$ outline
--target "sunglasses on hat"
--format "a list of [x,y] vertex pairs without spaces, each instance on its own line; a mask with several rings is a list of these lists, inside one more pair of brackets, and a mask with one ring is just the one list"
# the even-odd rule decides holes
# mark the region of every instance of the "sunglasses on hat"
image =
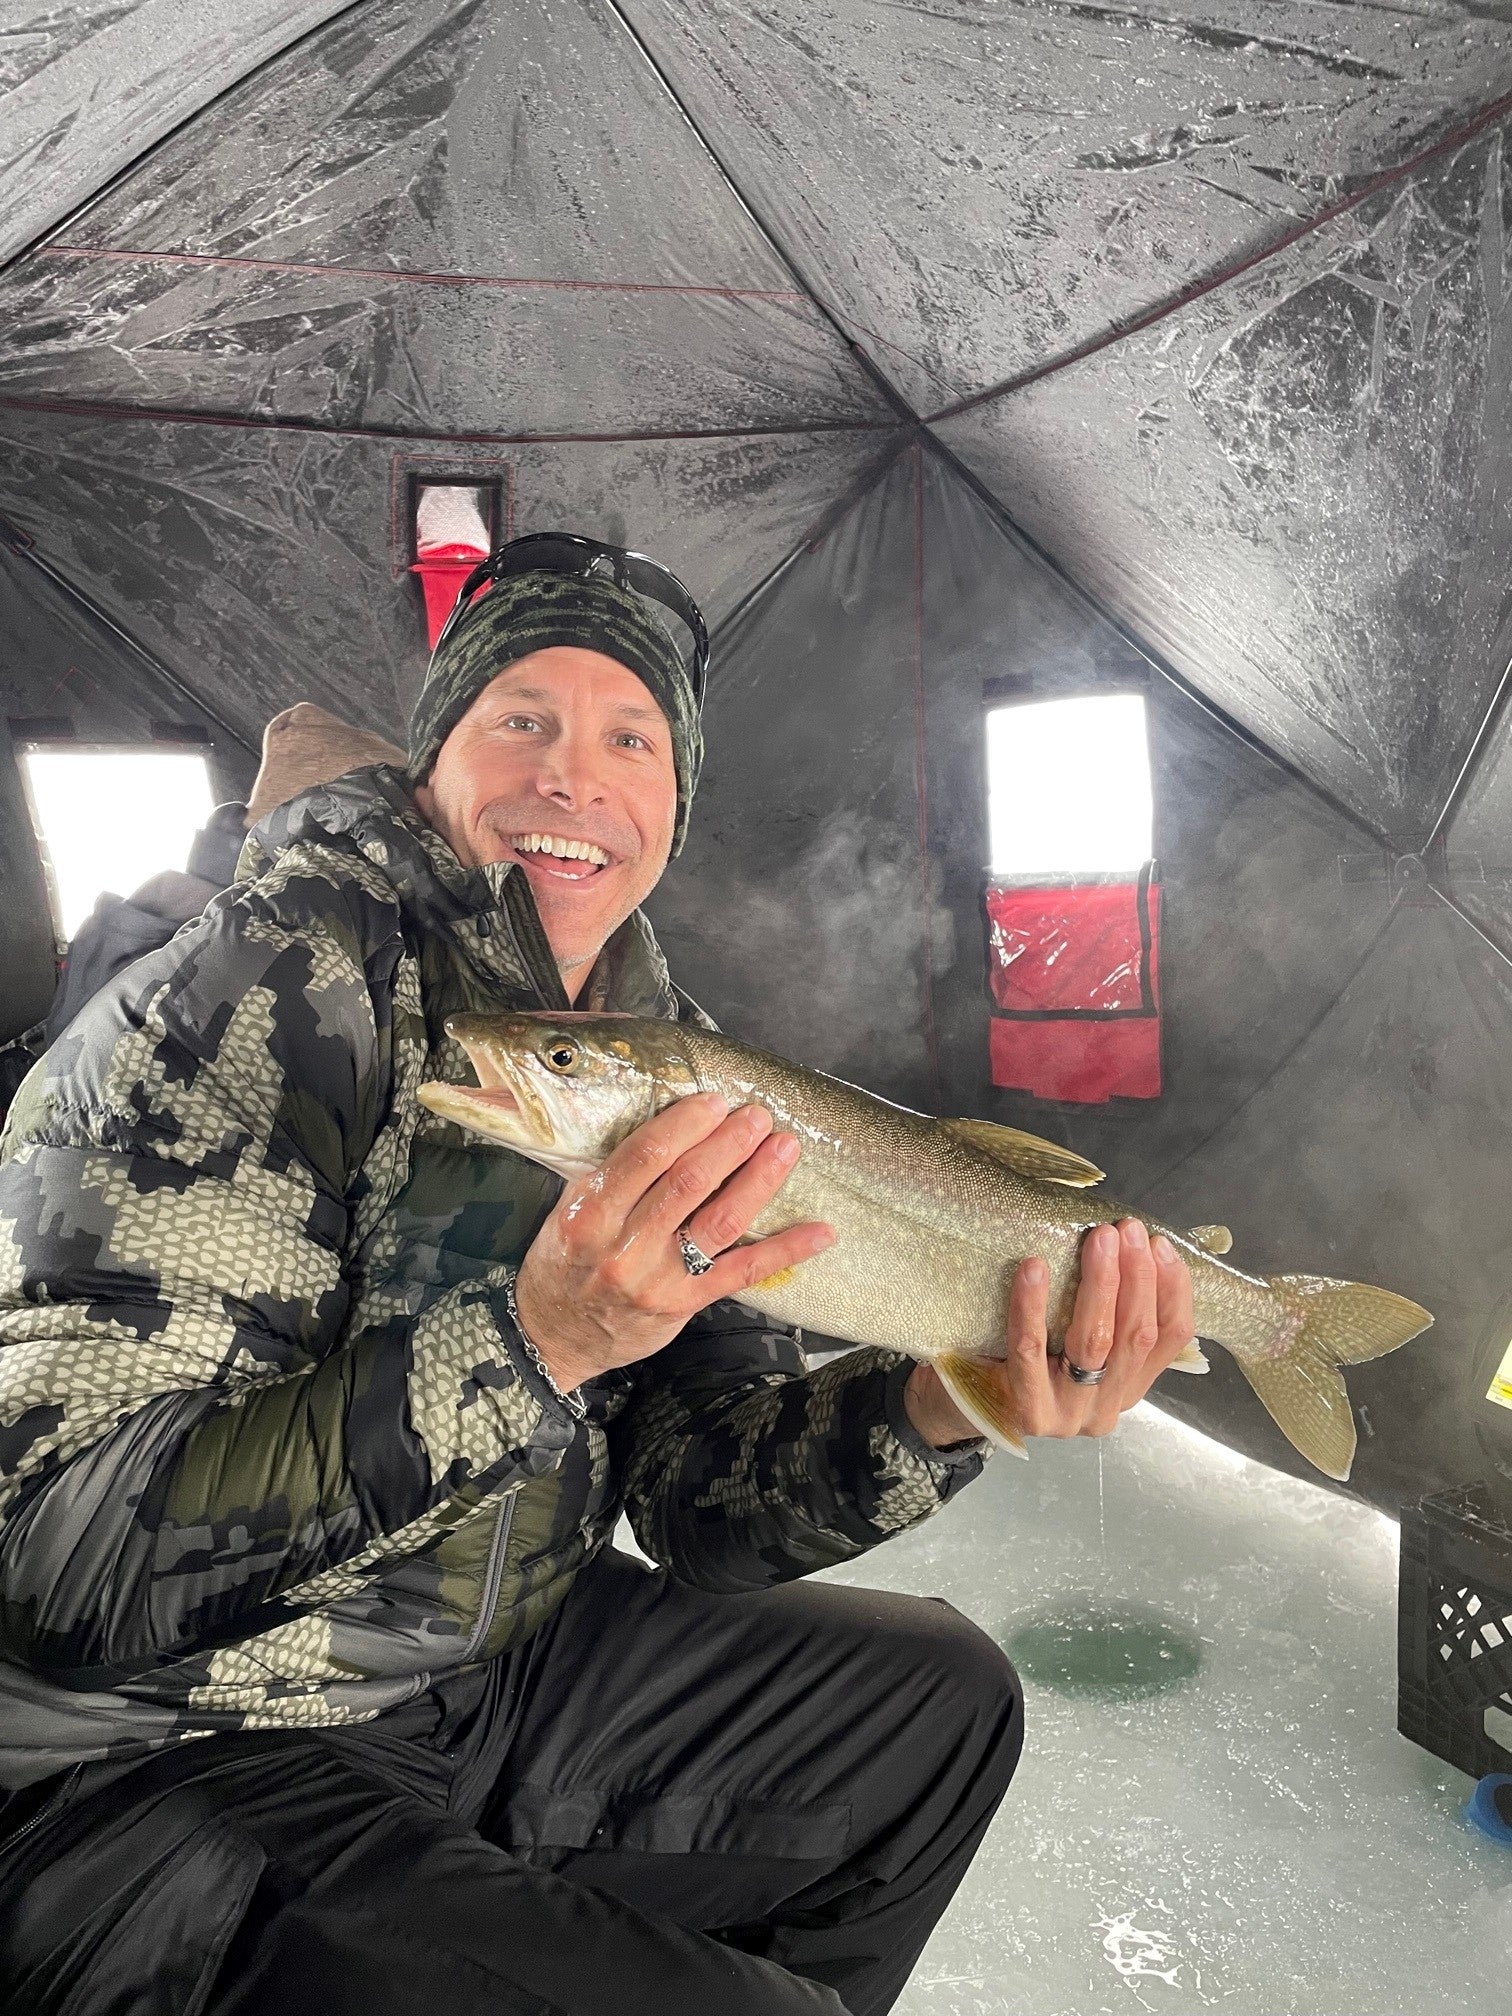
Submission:
[[693,663],[690,675],[695,705],[701,708],[709,665],[709,639],[703,616],[686,586],[669,570],[646,555],[580,535],[537,532],[514,539],[490,554],[464,578],[455,604],[438,637],[432,656],[441,651],[479,591],[501,580],[527,572],[544,571],[585,578],[608,572],[618,587],[664,606],[686,626],[693,640]]

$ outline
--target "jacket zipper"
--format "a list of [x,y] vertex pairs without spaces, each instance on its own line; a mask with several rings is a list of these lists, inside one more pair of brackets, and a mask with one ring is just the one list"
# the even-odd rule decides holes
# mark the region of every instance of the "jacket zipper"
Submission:
[[457,1664],[465,1666],[473,1656],[486,1636],[492,1617],[503,1575],[505,1554],[518,1492],[512,1494],[503,1502],[496,1524],[486,1572],[478,1620]]
[[8,1855],[10,1851],[55,1814],[66,1800],[77,1780],[83,1764],[76,1764],[62,1784],[37,1812],[11,1834],[0,1839],[0,1855]]

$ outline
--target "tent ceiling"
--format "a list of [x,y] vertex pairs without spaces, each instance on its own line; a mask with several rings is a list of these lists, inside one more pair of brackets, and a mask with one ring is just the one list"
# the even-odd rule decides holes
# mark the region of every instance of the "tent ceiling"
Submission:
[[[791,503],[732,547],[727,513],[700,582],[714,608],[728,608],[806,532],[830,473],[844,489],[874,428],[879,451],[910,405],[1072,578],[1234,718],[1401,849],[1424,845],[1482,725],[1508,651],[1491,556],[1504,549],[1507,321],[1502,299],[1502,102],[1512,90],[1512,5],[1249,5],[1246,0],[972,0],[931,8],[790,0],[688,9],[658,0],[392,0],[197,10],[194,65],[161,63],[186,31],[167,0],[83,12],[12,36],[10,106],[44,133],[35,154],[82,207],[0,279],[0,396],[39,455],[4,492],[27,529],[77,514],[77,439],[58,409],[173,415],[173,447],[144,451],[151,482],[202,528],[197,561],[239,584],[284,571],[291,606],[329,608],[328,539],[310,542],[311,500],[338,487],[358,433],[507,460],[517,440],[753,436],[769,499],[774,465],[808,464]],[[195,675],[215,679],[221,644],[206,611],[159,630],[162,648],[187,631]],[[266,426],[207,445],[188,417],[318,430],[317,448],[273,448]],[[122,621],[133,554],[80,578]],[[591,478],[546,500],[553,517],[604,524]],[[141,159],[91,204],[81,200],[120,165],[114,133],[134,105]],[[744,459],[695,458],[726,503]],[[200,489],[205,468],[229,498],[211,534]],[[112,508],[130,541],[129,468]],[[92,121],[103,136],[91,168],[76,143]],[[652,521],[620,508],[644,544],[662,534]]]
[[946,0],[946,5],[877,5],[874,0],[718,0],[692,8],[672,0],[621,0],[621,5],[735,182],[812,287],[922,415],[1036,369],[1232,264],[1252,257],[1366,179],[1407,160],[1512,88],[1512,9],[1481,4],[1319,5],[1302,0]]
[[1087,587],[1212,698],[1380,831],[1420,848],[1435,826],[1512,648],[1502,575],[1512,533],[1508,492],[1512,325],[1505,299],[1507,171],[1499,126],[1152,326],[941,424],[940,436]]
[[888,422],[894,416],[839,336],[792,280],[615,14],[600,6],[486,6],[479,0],[375,0],[204,113],[80,220],[18,266],[0,295],[8,328],[0,387],[11,394],[288,418],[329,426],[459,435],[709,432]]
[[5,112],[0,141],[0,262],[66,218],[112,177],[260,64],[286,50],[299,36],[346,10],[353,0],[123,0],[71,0],[67,6],[23,3],[9,8],[0,35],[0,98]]
[[1449,824],[1446,839],[1447,869],[1456,898],[1468,914],[1499,945],[1512,955],[1512,711],[1501,710],[1467,775],[1463,798]]

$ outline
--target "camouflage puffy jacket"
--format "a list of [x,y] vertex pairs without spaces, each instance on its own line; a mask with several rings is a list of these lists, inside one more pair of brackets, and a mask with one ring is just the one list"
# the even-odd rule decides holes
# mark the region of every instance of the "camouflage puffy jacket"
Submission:
[[[442,1021],[460,1008],[566,1006],[526,877],[518,867],[467,870],[417,816],[397,773],[378,768],[304,794],[255,829],[241,863],[244,880],[94,998],[26,1080],[5,1133],[0,1192],[0,1784],[16,1786],[80,1758],[127,1754],[200,1731],[363,1722],[517,1643],[546,1617],[626,1507],[642,1546],[676,1575],[712,1591],[748,1591],[852,1556],[931,1513],[981,1466],[975,1449],[934,1453],[912,1432],[901,1405],[908,1360],[866,1349],[808,1371],[796,1336],[720,1303],[653,1359],[588,1387],[589,1417],[577,1425],[513,1343],[501,1290],[561,1188],[557,1179],[510,1153],[480,1148],[416,1103],[422,1079],[471,1075]],[[676,1017],[700,1012],[672,986],[648,925],[637,912],[599,955],[581,1005]]]

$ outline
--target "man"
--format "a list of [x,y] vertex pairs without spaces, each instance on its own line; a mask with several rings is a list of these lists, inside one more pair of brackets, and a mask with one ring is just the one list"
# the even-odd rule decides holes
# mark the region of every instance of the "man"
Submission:
[[[444,1019],[462,1008],[577,1006],[693,1018],[638,907],[683,839],[702,752],[696,691],[649,590],[679,607],[680,584],[641,563],[636,586],[574,571],[570,541],[495,555],[492,584],[442,636],[413,716],[408,773],[380,767],[301,795],[250,836],[239,885],[93,1001],[21,1089],[0,1177],[9,1271],[0,1323],[0,1774],[18,1793],[0,1823],[0,1978],[16,2007],[215,2011],[565,2011],[577,2016],[880,2012],[890,2008],[1008,1785],[1022,1736],[1013,1672],[989,1641],[944,1604],[801,1582],[929,1516],[979,1471],[985,1451],[927,1370],[871,1349],[807,1370],[798,1337],[742,1310],[740,1291],[833,1238],[816,1224],[735,1245],[791,1169],[796,1146],[760,1111],[689,1098],[642,1126],[594,1177],[572,1185],[466,1138],[417,1104],[419,1082],[468,1074]],[[1090,1239],[1067,1349],[1085,1384],[1046,1359],[1044,1266],[1019,1269],[1003,1370],[1032,1433],[1105,1432],[1192,1336],[1186,1271],[1127,1227]],[[606,1547],[622,1505],[657,1572]],[[690,1272],[682,1237],[713,1261]]]

